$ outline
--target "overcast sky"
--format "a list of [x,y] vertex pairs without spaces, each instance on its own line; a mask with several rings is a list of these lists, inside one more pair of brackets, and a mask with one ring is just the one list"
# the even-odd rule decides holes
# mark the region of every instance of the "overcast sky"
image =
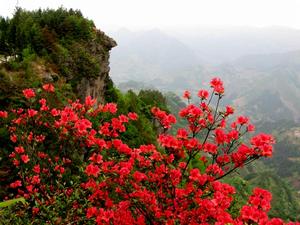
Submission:
[[56,8],[60,6],[71,8],[80,9],[86,17],[93,19],[98,28],[111,30],[122,27],[130,29],[145,29],[154,28],[177,27],[214,26],[256,26],[260,27],[267,26],[284,26],[300,28],[300,0],[17,0],[0,0],[0,16],[11,16],[17,3],[21,7],[28,9],[47,8]]

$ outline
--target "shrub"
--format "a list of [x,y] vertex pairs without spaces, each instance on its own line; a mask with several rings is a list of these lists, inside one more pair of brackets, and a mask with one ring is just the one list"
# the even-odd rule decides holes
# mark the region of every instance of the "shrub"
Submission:
[[[224,88],[221,80],[216,78],[211,81],[212,92],[203,90],[199,91],[200,105],[189,104],[179,112],[180,116],[187,120],[188,127],[179,129],[175,135],[167,133],[176,120],[174,116],[156,107],[152,108],[151,112],[161,127],[158,137],[158,146],[154,143],[133,148],[122,140],[122,136],[126,134],[126,128],[131,121],[138,120],[138,115],[133,112],[117,115],[117,104],[111,103],[95,106],[96,101],[88,96],[83,104],[78,101],[70,101],[66,106],[59,108],[49,104],[56,94],[52,84],[45,84],[41,90],[27,89],[23,91],[29,107],[14,109],[9,112],[1,111],[0,116],[3,124],[9,130],[12,147],[8,156],[15,168],[15,176],[10,184],[8,197],[25,197],[26,205],[18,205],[0,212],[3,221],[15,222],[66,224],[70,223],[87,224],[283,224],[282,219],[269,219],[267,214],[270,209],[271,194],[266,190],[255,188],[247,203],[239,209],[238,213],[231,213],[230,208],[235,197],[235,188],[221,181],[223,177],[261,157],[271,157],[274,137],[267,134],[257,134],[250,138],[249,142],[244,141],[245,134],[254,131],[254,127],[246,116],[240,116],[230,124],[228,120],[235,110],[228,105],[224,109],[219,105],[224,95]],[[189,91],[184,93],[185,98],[190,99]],[[217,102],[213,108],[212,102]]]

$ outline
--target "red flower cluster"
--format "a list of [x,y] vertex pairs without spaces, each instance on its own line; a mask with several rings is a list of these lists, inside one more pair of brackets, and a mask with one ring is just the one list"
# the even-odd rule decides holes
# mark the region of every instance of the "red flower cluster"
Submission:
[[153,115],[159,122],[163,127],[163,128],[167,129],[171,128],[171,125],[176,123],[176,119],[174,115],[170,114],[168,114],[164,111],[159,109],[160,108],[154,107],[151,110],[151,111]]
[[198,93],[198,97],[202,99],[208,99],[209,95],[209,92],[206,90],[199,90]]
[[191,93],[190,92],[186,90],[183,95],[183,98],[188,99],[192,98],[191,97]]
[[55,92],[55,88],[54,88],[53,84],[52,84],[48,83],[50,84],[45,84],[42,86],[45,91],[50,92]]
[[8,114],[6,111],[0,111],[0,118],[7,118]]
[[224,93],[224,89],[222,80],[219,78],[213,78],[210,83],[211,86],[217,94],[222,94]]
[[[150,110],[163,128],[164,132],[158,136],[158,144],[143,145],[137,148],[132,148],[122,141],[122,136],[126,129],[127,122],[138,119],[137,114],[117,115],[117,106],[113,103],[97,106],[95,98],[87,97],[84,104],[70,101],[68,105],[60,109],[50,107],[45,99],[39,100],[39,108],[13,110],[11,114],[10,136],[14,148],[10,155],[19,177],[9,185],[19,195],[26,197],[33,217],[42,214],[48,208],[55,209],[55,204],[61,197],[71,208],[64,210],[69,212],[68,219],[78,222],[82,219],[83,223],[112,224],[228,224],[237,225],[255,223],[264,225],[271,224],[283,224],[282,219],[269,219],[267,213],[270,208],[271,193],[256,187],[246,206],[242,206],[239,217],[233,217],[229,210],[235,195],[235,188],[218,180],[242,166],[262,157],[268,157],[272,155],[273,136],[260,134],[251,138],[249,146],[242,142],[241,137],[254,129],[248,118],[242,116],[229,126],[227,126],[228,117],[234,113],[233,107],[228,106],[224,109],[220,109],[220,101],[224,92],[223,82],[218,78],[211,80],[212,93],[201,89],[198,94],[201,101],[199,105],[189,104],[180,111],[180,116],[187,120],[188,128],[179,128],[175,136],[167,132],[176,121],[176,117],[157,108]],[[22,91],[27,99],[36,96],[31,88]],[[43,89],[54,95],[56,90],[48,83]],[[217,105],[213,107],[211,102],[212,97],[217,97]],[[185,97],[191,100],[191,95],[186,91]],[[199,162],[202,166],[197,168],[193,162]]]
[[24,94],[25,98],[29,99],[35,97],[35,93],[33,89],[24,89],[23,92],[23,96]]

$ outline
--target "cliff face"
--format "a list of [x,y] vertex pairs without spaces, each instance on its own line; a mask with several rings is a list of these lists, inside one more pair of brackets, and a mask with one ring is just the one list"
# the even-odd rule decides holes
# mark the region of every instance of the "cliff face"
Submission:
[[94,98],[97,98],[98,102],[103,103],[105,98],[105,93],[107,89],[109,80],[110,82],[109,71],[110,71],[109,62],[110,50],[117,45],[115,41],[111,38],[107,36],[103,31],[97,30],[96,33],[97,36],[96,39],[88,43],[87,46],[93,56],[98,59],[99,67],[99,72],[98,76],[94,77],[83,77],[78,83],[76,88],[80,99],[84,100],[85,97],[90,95]]
[[[109,85],[111,86],[112,82],[109,76],[109,53],[112,48],[116,46],[116,42],[101,31],[95,28],[93,21],[89,20],[82,15],[80,11],[68,10],[62,8],[55,10],[48,9],[46,10],[28,11],[18,8],[15,14],[12,18],[0,18],[0,81],[0,105],[4,102],[8,104],[14,99],[16,95],[20,95],[21,90],[28,87],[37,88],[41,87],[41,83],[54,82],[61,84],[67,84],[68,88],[79,98],[83,100],[89,95],[98,99],[98,102],[103,102]],[[16,87],[11,90],[10,86]]]

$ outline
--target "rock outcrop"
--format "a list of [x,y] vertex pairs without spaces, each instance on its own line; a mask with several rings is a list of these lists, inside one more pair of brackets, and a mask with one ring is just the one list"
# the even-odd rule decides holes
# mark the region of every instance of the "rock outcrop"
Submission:
[[56,10],[49,9],[45,10],[28,11],[18,8],[12,18],[0,18],[0,80],[5,81],[7,84],[16,86],[14,93],[9,93],[11,90],[6,91],[5,85],[0,84],[0,104],[4,92],[12,98],[23,89],[30,87],[35,88],[40,87],[42,83],[55,82],[71,86],[70,90],[78,97],[83,100],[88,95],[98,99],[99,102],[103,102],[105,98],[105,94],[112,85],[112,81],[109,77],[109,58],[110,50],[116,46],[116,42],[94,26],[94,22],[84,17],[80,11],[76,10],[60,8]]
[[79,98],[83,100],[87,96],[92,96],[93,98],[97,98],[98,102],[103,103],[105,98],[105,93],[107,89],[107,85],[110,79],[109,74],[110,69],[109,64],[109,58],[110,54],[109,52],[112,48],[116,46],[117,44],[113,39],[109,37],[103,32],[99,30],[95,30],[97,36],[96,39],[91,42],[87,44],[87,47],[93,56],[94,56],[98,59],[100,71],[97,77],[84,77],[78,82],[77,87],[77,93]]

